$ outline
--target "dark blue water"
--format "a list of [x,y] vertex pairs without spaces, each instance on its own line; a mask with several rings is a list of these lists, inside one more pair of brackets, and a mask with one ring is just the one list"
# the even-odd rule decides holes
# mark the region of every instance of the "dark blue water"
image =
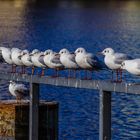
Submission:
[[[11,0],[7,1],[0,0],[0,45],[12,47],[27,48],[30,50],[37,48],[43,50],[50,48],[58,51],[63,48],[67,48],[72,51],[79,47],[84,47],[89,51],[95,53],[102,50],[106,47],[111,47],[118,51],[127,53],[136,57],[140,57],[140,1],[109,1],[97,3],[90,1],[73,1],[69,0],[61,1],[51,1],[43,2],[43,0],[33,1]],[[60,105],[59,132],[59,136],[60,140],[98,140],[98,132],[99,126],[98,122],[99,114],[99,95],[97,91],[81,89],[72,89],[41,85],[41,98],[50,101],[54,100],[59,101]],[[114,93],[112,97],[112,140],[127,140],[134,139],[132,140],[140,139],[140,96]],[[6,81],[1,81],[1,86],[0,99],[10,99],[13,98],[9,95],[7,87],[8,85]],[[103,79],[108,80],[110,77],[110,73],[105,71],[98,73],[94,73],[94,79]],[[125,80],[128,82],[139,82],[139,78],[126,73]],[[9,70],[9,66],[5,65],[1,65],[0,70]]]

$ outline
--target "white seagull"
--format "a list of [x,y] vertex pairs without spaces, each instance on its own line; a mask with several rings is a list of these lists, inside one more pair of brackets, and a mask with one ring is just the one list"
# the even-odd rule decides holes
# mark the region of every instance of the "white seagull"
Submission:
[[[87,70],[89,70],[92,72],[92,69],[93,70],[100,70],[104,68],[103,62],[102,64],[100,60],[99,62],[99,59],[91,53],[85,52],[87,51],[83,48],[78,48],[78,50],[77,48],[75,52],[76,56],[75,59],[77,64],[78,64],[80,68]],[[87,75],[88,77],[87,71],[86,72],[86,77],[84,78],[88,78]],[[92,76],[92,73],[91,74],[90,80]]]
[[[67,49],[63,48],[65,49],[61,49],[59,53],[60,55],[60,61],[64,66],[66,69],[69,69],[69,76],[67,77],[70,77],[70,69],[74,69],[74,70],[78,69],[79,67],[76,62],[75,59],[75,54],[74,53],[70,53]],[[75,70],[74,72],[74,78],[76,74],[75,75]]]
[[12,48],[11,51],[11,56],[14,66],[14,72],[16,72],[16,66],[22,66],[22,74],[23,72],[23,68],[24,70],[23,65],[23,64],[21,60],[20,55],[22,51],[21,49],[16,48]]
[[58,70],[64,69],[62,68],[64,67],[60,61],[60,55],[53,51],[49,49],[45,51],[44,54],[44,63],[50,68],[55,69],[56,73],[55,77],[56,76],[58,76]]
[[126,70],[130,73],[135,75],[140,76],[140,59],[135,59],[131,60],[126,60],[122,62],[121,67],[121,68]]
[[[44,53],[39,51],[40,50],[35,49],[31,52],[33,53],[30,53],[31,59],[32,62],[35,67],[43,68],[42,69],[41,76],[45,75],[44,74],[44,69],[47,67],[42,63],[40,62],[40,58],[43,54],[44,56]],[[34,74],[34,67],[33,69],[33,73],[31,74]]]
[[8,64],[12,65],[12,71],[13,73],[13,66],[12,63],[13,65],[13,62],[11,58],[11,49],[9,48],[4,47],[0,47],[0,52],[1,56],[7,64]]
[[[132,58],[130,57],[126,54],[122,53],[115,53],[115,51],[111,48],[107,48],[105,49],[101,52],[105,57],[104,56],[104,61],[106,65],[109,69],[114,70],[116,70],[117,77],[116,82],[121,82],[122,80],[122,73],[121,64],[124,60],[128,60]],[[119,81],[118,76],[120,73],[120,79]],[[112,80],[113,78],[113,71],[112,72]]]
[[[30,54],[28,50],[23,50],[20,55],[22,63],[23,63],[25,67],[33,67],[33,63],[32,63]],[[24,72],[25,74],[25,70],[24,68]]]
[[11,94],[12,95],[15,97],[16,97],[17,102],[29,94],[29,90],[27,88],[24,84],[18,84],[13,81],[10,81],[9,87],[9,91]]

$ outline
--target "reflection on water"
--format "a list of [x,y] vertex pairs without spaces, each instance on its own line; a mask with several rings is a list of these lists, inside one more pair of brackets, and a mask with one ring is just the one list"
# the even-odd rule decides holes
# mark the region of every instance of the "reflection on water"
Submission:
[[[82,0],[73,1],[63,0],[46,0],[48,1],[40,0],[33,0],[29,1],[25,0],[0,0],[0,45],[12,47],[27,48],[30,50],[37,48],[43,50],[51,48],[57,51],[65,47],[72,51],[81,46],[94,53],[108,46],[112,47],[116,50],[127,53],[135,57],[139,57],[140,35],[140,1],[115,1],[97,2]],[[60,139],[75,140],[93,140],[98,139],[98,93],[88,90],[82,90],[72,89],[68,90],[64,88],[47,86],[42,86],[45,87],[41,89],[41,98],[49,100],[55,100],[60,101]],[[140,109],[139,96],[120,94],[113,94],[113,108],[112,112],[113,118],[112,134],[113,140],[123,139],[139,139],[140,137],[139,123],[140,119]],[[7,99],[11,97],[7,91],[7,82],[5,85],[5,81],[1,81],[1,92],[0,99]],[[110,79],[110,73],[104,71],[100,73],[94,73],[94,79]],[[126,73],[125,79],[128,81],[139,81],[139,78]],[[9,69],[9,66],[1,64],[0,71]]]

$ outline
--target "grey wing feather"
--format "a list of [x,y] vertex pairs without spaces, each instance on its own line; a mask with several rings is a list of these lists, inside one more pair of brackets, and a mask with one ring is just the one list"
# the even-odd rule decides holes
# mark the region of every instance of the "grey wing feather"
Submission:
[[61,64],[60,59],[58,57],[54,57],[51,61],[56,64]]
[[44,62],[44,56],[40,56],[39,58],[39,62],[44,65],[46,66],[46,64]]
[[18,86],[17,86],[15,91],[18,95],[27,96],[28,93],[29,95],[29,90],[25,87],[26,86],[22,84]]
[[91,66],[95,66],[96,62],[97,64],[98,58],[97,57],[90,53],[86,56],[86,60]]
[[28,57],[28,61],[32,63],[31,57]]
[[94,65],[97,61],[91,58],[87,57],[86,60],[91,66],[95,66]]
[[76,63],[75,58],[75,54],[73,53],[72,52],[69,56],[70,60],[75,63]]
[[117,53],[114,55],[115,61],[115,63],[120,64],[125,60],[129,60],[131,58],[127,55],[122,53]]

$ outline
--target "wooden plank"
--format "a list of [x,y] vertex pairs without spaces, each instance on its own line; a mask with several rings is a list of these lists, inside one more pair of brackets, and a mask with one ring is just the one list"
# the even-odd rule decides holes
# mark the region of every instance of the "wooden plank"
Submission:
[[43,76],[41,77],[37,75],[18,74],[5,73],[0,73],[0,79],[6,80],[10,80],[19,81],[28,82],[33,81],[34,83],[45,84],[57,86],[71,87],[76,88],[94,89],[97,90],[101,89],[105,91],[117,92],[130,93],[136,94],[140,94],[140,86],[139,84],[131,83],[114,83],[109,81],[101,80],[86,80],[74,79],[70,78],[70,79],[63,77],[57,77],[53,78],[50,76]]
[[99,122],[99,140],[111,140],[111,92],[105,91],[100,90],[100,98],[99,96],[100,102],[100,108],[99,117],[100,115]]
[[29,112],[30,110],[29,119],[29,140],[38,140],[39,136],[38,138],[38,129],[39,127],[38,128],[39,123],[38,125],[39,116],[38,118],[39,108],[38,110],[39,102],[39,84],[30,82],[30,108]]
[[[0,124],[1,122],[0,129],[0,137],[2,137],[0,140],[5,138],[5,140],[8,140],[9,138],[13,138],[17,140],[29,140],[29,101],[25,100],[21,100],[21,102],[20,104],[18,103],[14,100],[5,100],[1,102],[0,103]],[[59,106],[58,102],[51,102],[41,101],[39,105],[39,133],[39,140],[58,140],[58,112]]]

